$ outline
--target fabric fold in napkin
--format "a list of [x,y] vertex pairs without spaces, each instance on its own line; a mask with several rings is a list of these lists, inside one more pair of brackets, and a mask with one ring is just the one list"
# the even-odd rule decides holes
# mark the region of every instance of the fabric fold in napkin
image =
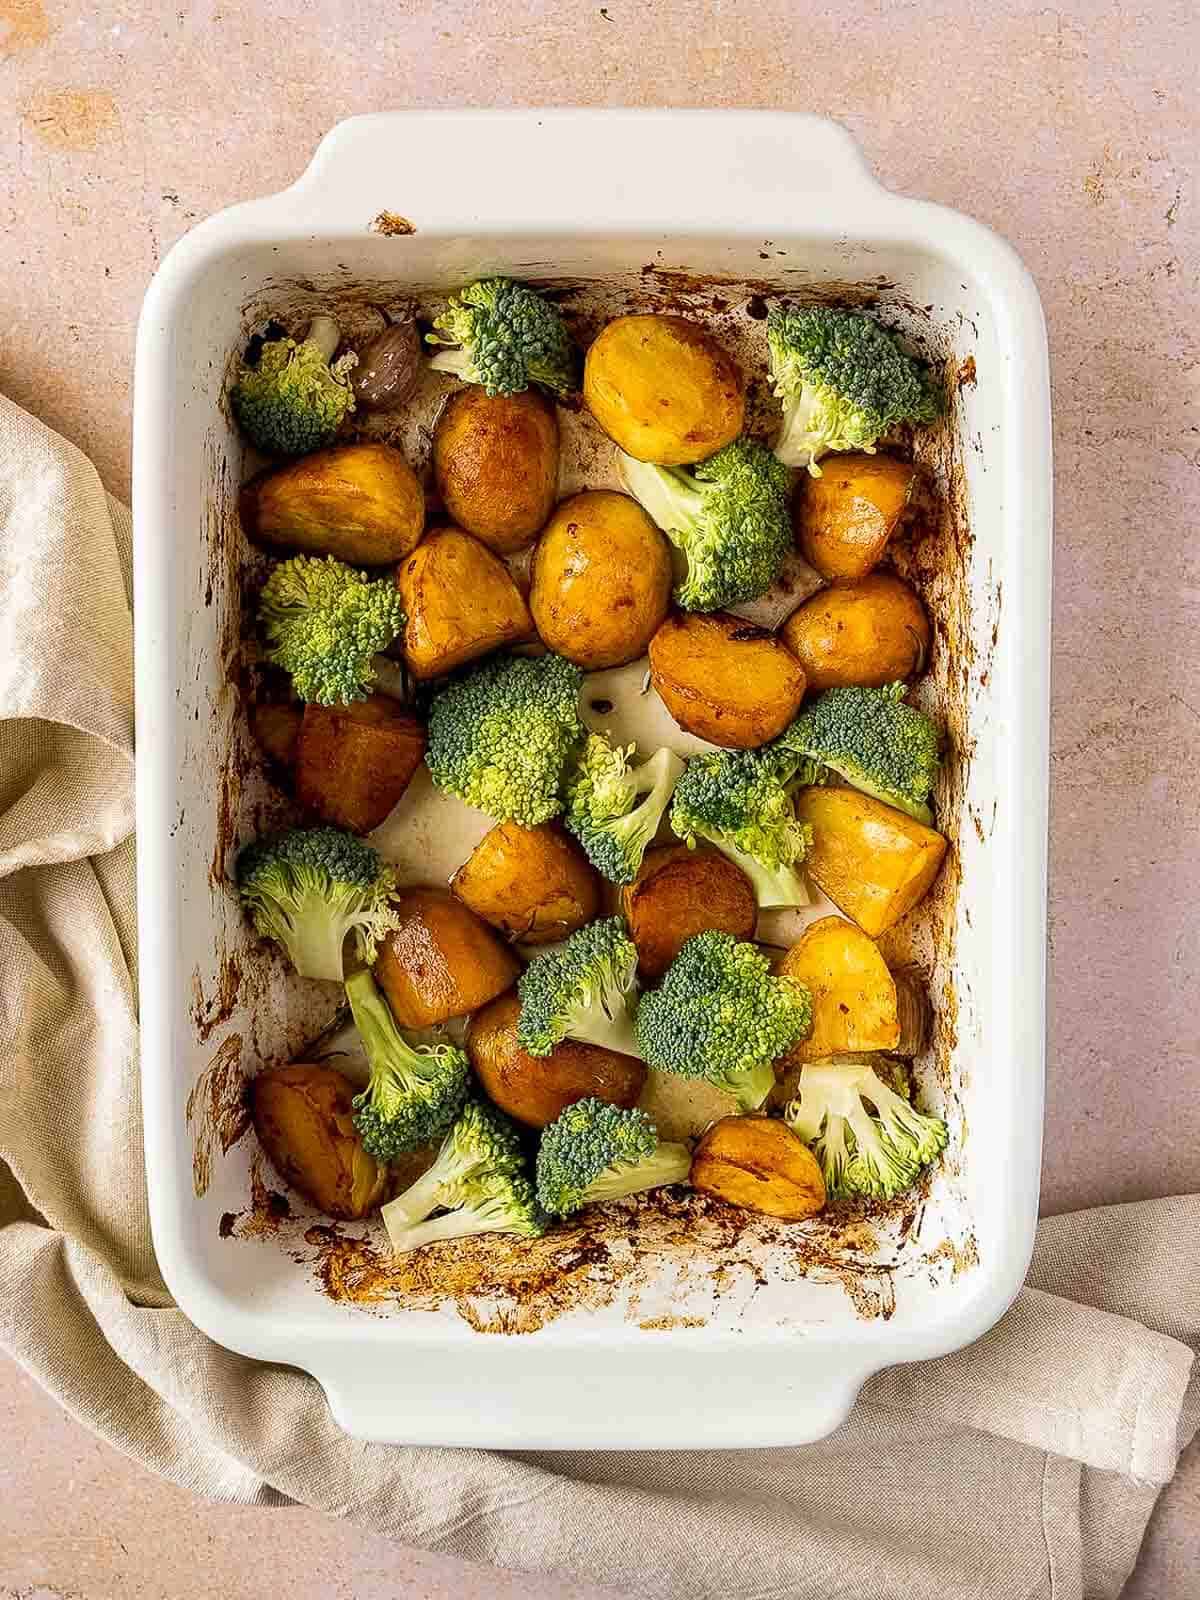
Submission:
[[688,1600],[727,1597],[881,1600],[1109,1600],[1131,1571],[1154,1500],[1198,1426],[1200,1386],[1191,1368],[1200,1337],[1200,1197],[1187,1197],[1083,1212],[1043,1222],[1027,1286],[999,1326],[969,1349],[933,1362],[894,1369],[869,1380],[848,1422],[828,1439],[804,1448],[729,1452],[496,1454],[365,1445],[341,1434],[314,1379],[227,1353],[196,1331],[172,1305],[153,1262],[142,1164],[134,976],[132,674],[128,512],[107,498],[87,458],[26,414],[0,399],[0,1050],[0,1343],[85,1425],[156,1472],[208,1496],[270,1506],[300,1502],[410,1543],[520,1570],[552,1572],[622,1594]]

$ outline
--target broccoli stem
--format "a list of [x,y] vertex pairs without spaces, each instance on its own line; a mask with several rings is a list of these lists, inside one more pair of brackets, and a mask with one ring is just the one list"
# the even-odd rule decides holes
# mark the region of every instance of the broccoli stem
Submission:
[[665,532],[685,532],[694,525],[703,505],[703,493],[695,488],[684,474],[674,469],[643,462],[622,452],[620,459],[620,474],[628,490],[641,504],[659,528]]
[[341,333],[338,323],[329,315],[318,315],[311,320],[305,338],[319,348],[327,361],[332,361],[341,337]]
[[682,1142],[662,1141],[652,1155],[638,1162],[609,1167],[588,1185],[586,1193],[587,1203],[596,1204],[657,1188],[685,1182],[690,1174],[692,1159],[690,1148]]
[[364,970],[353,975],[345,984],[346,994],[350,1004],[353,1017],[369,1061],[374,1064],[399,1048],[402,1052],[411,1053],[406,1041],[402,1037],[371,973]]
[[738,849],[718,836],[713,836],[710,841],[743,871],[752,882],[760,909],[806,906],[812,903],[812,894],[806,882],[792,865],[768,867],[752,856]]
[[639,1058],[641,1053],[637,1038],[635,1022],[623,997],[611,988],[591,1007],[582,1007],[573,1012],[564,1037]]
[[303,903],[291,915],[289,936],[286,941],[297,974],[302,977],[342,982],[344,975],[343,949],[347,931],[345,923],[339,915],[331,914],[328,904],[318,901],[312,904]]
[[783,426],[774,447],[774,454],[785,466],[796,468],[807,467],[811,476],[821,476],[821,470],[816,464],[817,457],[824,452],[824,447],[814,447],[812,429],[818,407],[812,391],[805,385],[797,396],[786,398],[783,404]]
[[429,366],[431,370],[449,373],[464,379],[470,368],[470,358],[465,347],[457,346],[455,347],[442,347],[429,360]]
[[382,1214],[393,1250],[397,1253],[409,1253],[428,1244],[491,1232],[507,1231],[504,1217],[490,1218],[468,1206],[447,1212],[433,1219],[405,1227],[402,1214],[388,1215],[394,1212],[394,1202],[383,1208]]
[[775,1085],[774,1063],[770,1061],[757,1063],[748,1070],[739,1074],[727,1084],[727,1091],[736,1099],[739,1109],[744,1112],[756,1111],[762,1106]]
[[427,1218],[430,1213],[445,1203],[444,1196],[453,1177],[451,1165],[443,1152],[439,1154],[431,1166],[406,1189],[384,1208],[383,1215],[391,1234],[392,1230],[389,1214],[400,1225],[411,1227]]

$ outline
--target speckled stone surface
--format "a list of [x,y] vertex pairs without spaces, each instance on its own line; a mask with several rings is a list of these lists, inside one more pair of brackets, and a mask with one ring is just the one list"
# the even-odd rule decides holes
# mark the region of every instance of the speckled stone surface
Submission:
[[[758,106],[829,113],[848,124],[885,183],[969,211],[1012,239],[1039,281],[1049,321],[1054,377],[1057,500],[1051,881],[1051,1024],[1043,1202],[1048,1211],[1200,1188],[1200,1078],[1196,1010],[1200,709],[1197,512],[1200,508],[1196,65],[1200,19],[1191,0],[1046,6],[1035,0],[840,0],[677,0],[668,7],[566,0],[506,4],[171,0],[159,5],[70,0],[0,0],[0,278],[5,303],[0,388],[89,451],[115,493],[128,490],[130,360],[136,315],[147,280],[173,239],[210,211],[290,182],[323,132],[346,114],[412,105],[537,104]],[[0,1437],[23,1448],[0,1450],[0,1596],[137,1596],[240,1595],[582,1597],[584,1590],[480,1574],[299,1513],[259,1513],[195,1504],[94,1443],[10,1369],[0,1377]],[[1161,1506],[1133,1592],[1142,1600],[1190,1600],[1200,1571],[1200,1464],[1195,1456]]]

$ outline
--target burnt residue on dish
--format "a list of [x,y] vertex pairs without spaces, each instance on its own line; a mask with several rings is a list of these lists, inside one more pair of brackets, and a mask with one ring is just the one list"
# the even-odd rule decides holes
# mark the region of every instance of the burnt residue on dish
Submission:
[[369,226],[369,231],[388,237],[399,237],[410,236],[416,233],[416,226],[407,218],[393,211],[381,210],[373,219]]
[[245,1080],[243,1070],[243,1037],[235,1032],[225,1039],[193,1086],[186,1103],[185,1115],[193,1136],[193,1185],[196,1196],[203,1197],[211,1183],[213,1158],[216,1152],[226,1155],[250,1128],[250,1118],[245,1096]]

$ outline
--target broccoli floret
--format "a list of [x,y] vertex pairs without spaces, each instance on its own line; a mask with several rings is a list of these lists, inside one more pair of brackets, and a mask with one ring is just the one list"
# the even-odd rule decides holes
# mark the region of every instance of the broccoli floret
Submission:
[[691,469],[653,465],[621,453],[619,466],[625,486],[687,558],[687,574],[676,590],[677,602],[688,611],[711,611],[757,598],[772,585],[793,542],[788,506],[789,474],[762,444],[743,436]]
[[934,819],[927,801],[938,773],[938,729],[929,717],[903,702],[905,684],[898,682],[881,688],[855,686],[827,689],[781,735],[771,750],[801,761],[807,760],[838,775],[853,787],[904,812],[928,827]]
[[566,327],[557,308],[531,288],[507,278],[493,278],[476,282],[451,299],[426,336],[428,344],[455,347],[438,351],[430,363],[433,368],[454,373],[467,382],[482,385],[489,395],[515,394],[535,383],[562,397],[575,388],[575,358]]
[[290,673],[300,698],[324,705],[344,704],[368,697],[374,678],[372,656],[385,650],[404,628],[406,619],[398,589],[390,578],[374,579],[331,556],[300,555],[276,564],[260,595],[259,615],[269,646],[268,659]]
[[566,1217],[586,1206],[685,1181],[690,1171],[691,1152],[685,1143],[659,1141],[656,1127],[644,1111],[622,1109],[600,1099],[586,1098],[567,1107],[542,1133],[536,1165],[536,1186],[539,1203],[552,1216]]
[[540,657],[497,656],[435,696],[429,717],[427,763],[435,784],[496,818],[535,827],[563,810],[561,792],[566,768],[586,734],[577,708],[582,672],[564,658],[551,654]]
[[592,922],[571,935],[562,946],[534,958],[523,973],[517,985],[521,1004],[517,1027],[517,1041],[530,1055],[547,1056],[566,1037],[636,1056],[640,1054],[630,1007],[635,988],[637,952],[619,916]]
[[743,1111],[760,1108],[775,1083],[773,1064],[811,1029],[811,997],[807,987],[792,978],[772,975],[768,961],[756,946],[719,931],[706,931],[687,940],[666,973],[659,989],[643,995],[637,1014],[637,1032],[644,1059],[654,1067],[682,1076],[704,1078],[735,1098]]
[[407,1225],[401,1215],[392,1213],[392,1205],[383,1207],[383,1216],[393,1252],[404,1254],[434,1243],[490,1233],[508,1233],[527,1238],[539,1237],[546,1229],[546,1219],[537,1201],[532,1184],[520,1173],[483,1177],[464,1186],[453,1207],[422,1223]]
[[385,1218],[391,1216],[391,1224],[414,1225],[429,1217],[436,1209],[457,1206],[470,1186],[486,1179],[522,1173],[524,1157],[516,1124],[489,1102],[472,1096],[462,1107],[445,1137],[431,1166],[385,1208]]
[[[236,421],[255,448],[267,455],[296,456],[331,444],[344,417],[354,409],[353,392],[347,376],[358,360],[351,352],[330,363],[341,336],[335,320],[323,315],[313,320],[304,339],[298,343],[279,329],[277,336],[252,339],[229,396]],[[273,324],[267,335],[276,333]]]
[[815,459],[829,450],[873,452],[878,437],[901,422],[930,423],[940,411],[939,399],[919,363],[904,353],[893,336],[865,313],[819,307],[773,309],[768,317],[767,332],[774,392],[783,402],[783,425],[774,453],[786,466],[806,467],[813,476],[821,475]]
[[803,1065],[796,1098],[785,1109],[785,1119],[801,1139],[810,1145],[822,1165],[830,1198],[858,1195],[890,1198],[906,1189],[947,1144],[948,1131],[943,1120],[920,1112],[882,1080],[869,1057],[842,1056]]
[[636,747],[613,747],[603,735],[589,735],[581,759],[567,785],[566,826],[581,844],[591,863],[610,881],[621,884],[634,882],[648,846],[653,839],[684,767],[683,760],[665,747],[648,760],[630,768],[629,761]]
[[343,947],[346,937],[353,932],[359,957],[367,964],[374,960],[378,941],[399,922],[392,903],[397,877],[374,849],[350,833],[332,826],[293,830],[248,844],[238,856],[236,875],[240,897],[258,932],[284,946],[299,976],[343,982]]
[[759,905],[764,908],[808,905],[812,895],[796,869],[811,845],[812,829],[796,819],[790,792],[799,784],[813,781],[818,774],[812,765],[769,750],[729,751],[700,756],[690,761],[675,788],[669,826],[693,849],[698,839],[711,843],[745,872],[753,884]]
[[454,1121],[463,1104],[468,1085],[469,1061],[465,1051],[449,1043],[413,1047],[403,1036],[370,971],[363,970],[346,982],[346,992],[371,1071],[367,1088],[353,1098],[354,1121],[365,1149],[383,1163],[393,1161],[401,1154],[434,1143]]

